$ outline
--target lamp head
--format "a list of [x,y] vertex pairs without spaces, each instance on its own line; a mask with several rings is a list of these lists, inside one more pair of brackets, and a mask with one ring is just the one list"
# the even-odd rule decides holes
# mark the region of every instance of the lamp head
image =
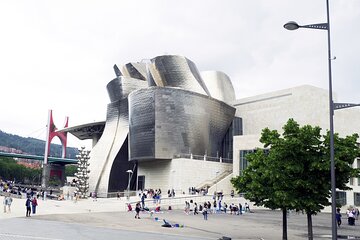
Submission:
[[283,27],[288,30],[295,30],[299,28],[300,27],[295,21],[291,21],[285,24],[284,25]]

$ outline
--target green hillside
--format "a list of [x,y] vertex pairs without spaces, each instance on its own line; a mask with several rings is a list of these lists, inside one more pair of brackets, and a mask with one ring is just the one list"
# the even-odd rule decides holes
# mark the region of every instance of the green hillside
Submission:
[[[27,138],[16,135],[6,133],[0,130],[0,146],[8,147],[9,148],[13,148],[32,155],[40,155],[40,156],[44,155],[45,147],[45,141],[33,138],[27,137]],[[61,157],[62,149],[61,145],[57,144],[51,144],[50,151],[50,156],[55,157]],[[66,158],[70,158],[75,159],[78,152],[78,149],[71,147],[67,147]]]

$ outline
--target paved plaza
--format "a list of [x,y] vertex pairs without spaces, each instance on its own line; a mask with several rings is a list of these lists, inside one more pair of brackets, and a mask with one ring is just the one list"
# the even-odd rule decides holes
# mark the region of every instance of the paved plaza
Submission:
[[[282,217],[281,212],[254,208],[252,213],[246,213],[242,215],[218,214],[209,214],[206,222],[201,215],[187,215],[180,209],[165,211],[151,215],[145,211],[140,214],[141,219],[134,219],[135,213],[126,211],[125,205],[126,199],[99,199],[95,202],[91,199],[81,200],[76,203],[72,201],[39,200],[38,213],[27,218],[25,216],[25,199],[15,199],[11,213],[0,213],[0,239],[19,240],[43,239],[41,240],[86,239],[161,239],[165,240],[186,239],[218,239],[224,236],[234,239],[281,239],[282,233]],[[288,217],[288,240],[307,239],[307,228],[306,215],[290,213]],[[331,232],[330,213],[321,213],[313,217],[313,228],[315,239],[330,239]],[[339,235],[360,236],[360,225],[352,226],[347,225],[347,219],[343,213],[343,224],[338,231]],[[168,228],[162,227],[163,219],[174,225],[178,224],[184,227],[174,227]],[[234,203],[239,199],[233,199]],[[0,197],[1,203],[4,198]]]

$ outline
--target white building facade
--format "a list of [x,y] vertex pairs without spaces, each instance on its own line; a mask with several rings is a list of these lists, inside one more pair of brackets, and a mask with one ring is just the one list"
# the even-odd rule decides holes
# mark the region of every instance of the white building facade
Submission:
[[[318,88],[311,86],[305,85],[297,87],[243,99],[237,100],[233,105],[236,109],[236,116],[241,117],[243,121],[243,136],[234,136],[233,155],[233,176],[239,176],[242,170],[246,169],[247,164],[245,154],[257,148],[262,148],[263,146],[259,141],[262,129],[267,128],[283,132],[282,128],[291,117],[301,125],[305,125],[320,126],[324,134],[329,128],[329,102],[328,91],[323,89]],[[335,110],[334,119],[334,132],[339,134],[342,137],[356,133],[360,134],[360,107]],[[350,179],[348,184],[353,190],[344,192],[339,190],[337,193],[337,199],[344,205],[353,205],[360,206],[360,178]],[[353,166],[355,168],[360,168],[360,159],[355,159]],[[335,95],[334,102],[337,102]]]

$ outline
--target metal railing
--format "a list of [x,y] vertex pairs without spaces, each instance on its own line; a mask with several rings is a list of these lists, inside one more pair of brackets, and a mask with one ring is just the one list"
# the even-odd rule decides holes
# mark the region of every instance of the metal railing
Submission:
[[233,160],[228,158],[216,157],[211,157],[206,155],[202,155],[186,154],[175,154],[173,157],[174,159],[179,158],[186,158],[196,160],[210,161],[215,162],[229,163],[233,163]]
[[232,170],[225,170],[225,171],[218,175],[214,178],[213,179],[209,179],[203,182],[196,187],[198,189],[206,188],[208,186],[210,187],[221,181],[223,179],[228,176],[232,173]]

